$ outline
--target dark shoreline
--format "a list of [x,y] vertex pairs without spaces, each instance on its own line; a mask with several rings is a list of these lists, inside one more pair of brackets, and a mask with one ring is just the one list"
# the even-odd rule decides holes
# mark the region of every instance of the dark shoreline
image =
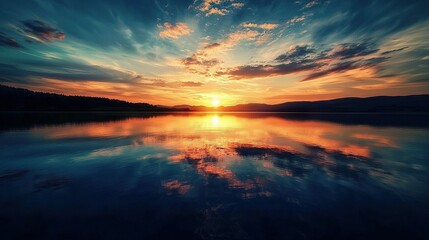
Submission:
[[292,121],[317,121],[333,123],[345,125],[365,125],[377,127],[396,127],[429,128],[429,113],[424,113],[420,112],[414,113],[355,113],[342,113],[336,112],[332,113],[308,112],[304,113],[294,112],[198,112],[194,111],[184,112],[139,112],[95,111],[60,111],[56,112],[50,111],[0,111],[0,131],[4,131],[26,129],[43,126],[48,126],[70,124],[81,124],[97,122],[103,122],[120,121],[132,118],[154,118],[166,116],[198,116],[213,115],[224,116],[233,115],[241,118],[254,119],[272,117]]

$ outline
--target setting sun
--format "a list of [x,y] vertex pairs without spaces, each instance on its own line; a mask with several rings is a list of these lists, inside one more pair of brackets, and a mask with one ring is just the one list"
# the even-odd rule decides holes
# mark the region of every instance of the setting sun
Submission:
[[212,101],[212,104],[214,107],[218,107],[219,105],[219,99],[218,98],[214,98]]

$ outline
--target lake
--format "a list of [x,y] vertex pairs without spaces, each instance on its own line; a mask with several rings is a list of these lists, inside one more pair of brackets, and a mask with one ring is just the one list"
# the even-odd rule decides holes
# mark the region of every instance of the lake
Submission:
[[429,116],[418,114],[303,114],[235,113],[128,114],[100,113],[28,114],[2,113],[0,132],[0,227],[1,239],[427,239],[429,227]]

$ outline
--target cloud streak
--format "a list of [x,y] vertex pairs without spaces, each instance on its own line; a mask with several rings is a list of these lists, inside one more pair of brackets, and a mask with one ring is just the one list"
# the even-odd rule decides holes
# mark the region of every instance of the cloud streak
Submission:
[[305,71],[310,71],[321,66],[316,63],[303,63],[295,62],[293,63],[287,63],[275,65],[259,65],[253,66],[249,65],[241,66],[235,68],[229,69],[223,72],[218,72],[218,75],[225,75],[229,76],[234,79],[250,79],[255,78],[275,76],[282,75],[286,75],[294,73],[299,73]]
[[275,61],[282,62],[289,61],[293,61],[302,60],[308,58],[310,55],[311,54],[315,53],[317,51],[315,49],[308,45],[295,45],[297,46],[293,46],[287,53],[279,55],[279,56],[275,58]]
[[336,46],[333,50],[330,57],[333,58],[347,59],[355,57],[364,56],[369,55],[378,51],[378,49],[371,48],[368,43],[344,43]]
[[47,23],[37,20],[24,20],[26,21],[22,21],[22,30],[25,34],[25,37],[30,40],[34,40],[38,42],[48,43],[51,42],[58,40],[63,40],[65,37],[65,33],[59,30]]
[[242,79],[263,78],[281,75],[298,74],[302,72],[309,74],[300,81],[313,80],[334,73],[342,73],[351,70],[363,68],[373,67],[388,60],[388,57],[372,56],[380,50],[373,47],[373,44],[365,43],[342,43],[318,52],[314,46],[306,45],[298,45],[290,47],[287,52],[276,57],[270,64],[250,65],[244,65],[218,72],[217,74],[221,76],[227,76],[232,79]]
[[247,28],[257,28],[267,30],[271,30],[276,28],[280,25],[277,24],[269,23],[258,24],[252,23],[244,23],[240,25]]
[[26,82],[30,80],[33,81],[37,79],[52,79],[81,82],[86,81],[112,82],[127,83],[135,82],[142,77],[130,71],[121,71],[116,69],[95,65],[78,62],[59,60],[52,60],[43,62],[37,61],[22,61],[19,68],[9,64],[4,64],[0,65],[1,72],[3,73],[2,80],[9,82]]

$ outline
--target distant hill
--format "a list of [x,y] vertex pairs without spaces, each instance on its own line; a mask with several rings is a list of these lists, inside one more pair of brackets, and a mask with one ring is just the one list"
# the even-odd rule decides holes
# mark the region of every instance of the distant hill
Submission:
[[3,111],[77,111],[143,111],[147,112],[152,111],[169,111],[172,109],[163,108],[145,103],[132,103],[124,101],[105,98],[95,97],[68,96],[57,94],[38,92],[31,91],[25,89],[9,87],[0,85],[0,110]]
[[274,105],[254,103],[233,106],[213,108],[202,106],[180,105],[171,107],[163,106],[157,106],[145,103],[132,103],[124,101],[97,97],[68,96],[57,94],[37,92],[24,89],[8,87],[0,85],[0,111],[139,111],[146,112],[179,111],[212,111],[235,112],[429,112],[429,95],[393,96],[382,96],[363,98],[344,98],[320,101],[311,101],[289,102]]
[[239,105],[225,108],[226,111],[257,111],[280,112],[429,112],[429,95],[413,95],[409,96],[382,96],[363,98],[344,98],[321,101],[314,101],[288,102],[274,105],[252,104]]

